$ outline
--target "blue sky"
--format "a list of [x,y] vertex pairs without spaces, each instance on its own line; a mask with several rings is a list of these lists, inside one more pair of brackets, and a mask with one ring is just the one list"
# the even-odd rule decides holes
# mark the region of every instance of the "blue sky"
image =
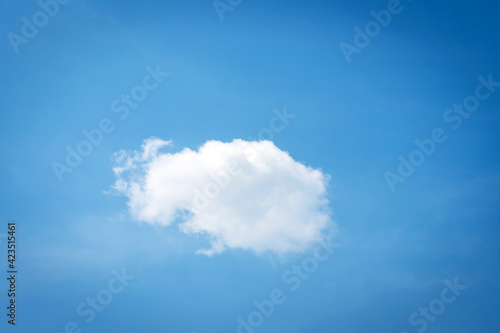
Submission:
[[[498,317],[499,238],[500,133],[500,88],[482,86],[480,92],[489,94],[456,130],[443,118],[448,109],[474,95],[482,79],[500,83],[500,6],[488,1],[401,1],[398,14],[347,62],[339,45],[343,42],[355,46],[355,27],[362,29],[375,18],[369,13],[388,9],[388,1],[233,1],[232,11],[224,11],[222,21],[211,1],[154,1],[136,2],[72,0],[58,9],[28,42],[13,46],[8,33],[22,36],[23,16],[30,21],[41,8],[37,1],[0,2],[4,40],[0,51],[3,88],[0,140],[2,185],[0,189],[0,221],[5,235],[9,219],[18,221],[18,316],[15,328],[8,325],[2,309],[2,331],[62,333],[70,321],[76,324],[75,332],[130,332],[221,333],[238,331],[238,316],[246,320],[256,310],[255,301],[269,300],[272,290],[281,290],[286,298],[253,332],[398,332],[461,333],[494,331],[500,324]],[[164,226],[139,220],[128,208],[129,196],[108,194],[116,180],[114,152],[140,150],[143,140],[153,137],[174,142],[166,151],[177,154],[184,148],[195,150],[211,139],[227,143],[235,139],[253,140],[283,108],[295,116],[283,130],[273,133],[273,144],[296,161],[330,176],[326,193],[332,221],[328,230],[336,229],[334,250],[294,292],[283,279],[287,271],[313,257],[316,244],[302,251],[280,254],[235,248],[210,256],[195,253],[209,244],[203,235],[179,233],[177,225]],[[65,163],[67,145],[74,149],[85,137],[81,132],[95,130],[103,119],[109,119],[113,128],[81,163],[59,181],[52,162]],[[418,148],[414,140],[428,140],[436,128],[447,136],[407,178],[391,187],[386,178],[387,172],[398,175],[399,155],[406,159]],[[122,120],[110,105],[123,94],[129,94],[155,68],[169,74]],[[110,284],[123,269],[133,277],[91,321],[77,313],[78,305],[97,295],[109,295]],[[454,278],[467,287],[432,320],[412,325],[408,317],[431,304],[443,304],[441,293]],[[6,240],[0,236],[2,258],[6,257]],[[9,301],[2,290],[2,305]],[[0,286],[7,291],[5,279]]]

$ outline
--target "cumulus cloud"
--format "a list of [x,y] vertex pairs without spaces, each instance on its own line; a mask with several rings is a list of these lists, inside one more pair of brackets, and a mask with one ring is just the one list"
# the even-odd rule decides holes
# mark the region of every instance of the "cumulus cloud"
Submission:
[[177,153],[159,152],[162,148],[172,146],[172,142],[154,138],[145,140],[140,151],[121,151],[115,154],[114,172],[117,178],[113,188],[121,194],[127,196],[130,212],[135,219],[149,223],[166,226],[176,224],[183,233],[204,235],[210,243],[210,248],[197,251],[209,255],[222,252],[228,248],[252,250],[257,253],[272,252],[279,254],[303,251],[322,238],[324,231],[332,227],[326,195],[329,176],[317,170],[293,160],[288,153],[281,150],[269,141],[253,141],[235,140],[229,143],[209,140],[196,151],[186,148]]

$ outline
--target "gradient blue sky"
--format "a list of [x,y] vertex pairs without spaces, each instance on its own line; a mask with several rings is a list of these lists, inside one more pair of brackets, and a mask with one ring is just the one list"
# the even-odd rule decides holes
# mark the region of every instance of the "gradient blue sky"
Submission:
[[[138,149],[143,139],[153,136],[174,140],[174,149],[195,148],[211,139],[225,141],[250,138],[269,125],[273,109],[285,107],[297,117],[284,131],[275,135],[274,143],[297,160],[331,174],[329,194],[334,221],[338,224],[337,250],[295,293],[287,293],[287,301],[255,332],[417,332],[408,322],[409,315],[439,296],[445,279],[457,278],[469,288],[426,329],[430,333],[494,332],[499,326],[499,193],[500,88],[455,132],[442,119],[444,111],[474,92],[479,75],[500,81],[500,6],[490,1],[402,1],[403,11],[347,65],[338,43],[353,42],[355,26],[362,27],[371,20],[370,11],[385,9],[387,1],[245,1],[220,20],[210,1],[70,1],[16,54],[7,37],[8,32],[20,33],[23,16],[31,18],[40,8],[36,1],[1,1],[0,26],[4,36],[0,52],[2,85],[0,146],[2,185],[0,189],[1,232],[5,232],[8,220],[18,220],[19,248],[19,291],[18,326],[14,329],[5,323],[5,310],[1,310],[1,332],[63,332],[67,321],[76,321],[84,332],[136,332],[209,333],[236,332],[236,318],[254,311],[253,301],[265,299],[274,288],[287,289],[281,280],[282,273],[309,254],[279,257],[232,250],[211,258],[193,253],[205,240],[177,233],[175,227],[157,228],[134,221],[127,215],[126,198],[104,194],[114,182],[112,154],[121,149]],[[51,168],[52,161],[64,161],[66,145],[75,146],[83,137],[81,130],[95,128],[103,117],[112,119],[117,128],[61,183]],[[384,179],[384,172],[397,170],[399,154],[407,157],[415,147],[413,140],[427,138],[435,127],[445,128],[449,139],[392,193]],[[109,109],[112,101],[142,81],[146,66],[157,66],[171,75],[122,121]],[[113,269],[123,269],[137,277],[88,325],[74,312],[78,305],[108,285]],[[0,238],[1,253],[5,255],[5,240]]]

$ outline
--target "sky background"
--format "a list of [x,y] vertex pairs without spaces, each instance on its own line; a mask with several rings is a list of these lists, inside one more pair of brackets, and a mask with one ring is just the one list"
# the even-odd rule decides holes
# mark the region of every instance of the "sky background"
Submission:
[[[500,87],[455,131],[441,119],[445,111],[474,92],[480,75],[500,82],[500,6],[490,1],[402,1],[403,10],[348,64],[338,45],[353,42],[355,26],[362,27],[372,19],[369,12],[387,8],[387,1],[245,1],[220,19],[211,1],[70,1],[16,53],[7,37],[8,32],[21,33],[23,15],[31,19],[41,9],[36,1],[0,1],[0,27],[4,37],[0,51],[2,92],[0,119],[0,175],[0,232],[6,233],[8,219],[18,222],[18,315],[15,329],[5,322],[6,291],[1,291],[1,331],[62,333],[67,322],[75,321],[83,332],[140,332],[211,333],[236,332],[238,316],[246,317],[275,287],[286,291],[287,300],[254,332],[418,332],[407,320],[411,314],[440,296],[444,281],[456,278],[468,288],[425,331],[431,333],[465,333],[495,331],[500,325],[499,313],[500,159]],[[233,249],[209,258],[194,252],[207,241],[179,233],[174,225],[165,229],[134,221],[128,213],[125,197],[106,194],[114,182],[112,154],[118,150],[137,150],[144,139],[154,136],[175,142],[172,151],[198,147],[208,140],[228,141],[253,137],[270,124],[274,108],[284,108],[297,117],[273,139],[275,145],[306,165],[319,168],[331,176],[328,195],[333,221],[337,223],[336,251],[292,294],[281,275],[312,253],[277,256]],[[50,166],[53,161],[64,162],[66,145],[74,147],[83,138],[82,129],[95,129],[102,118],[111,118],[116,129],[60,183]],[[412,141],[426,139],[437,126],[444,129],[449,138],[403,183],[392,192],[384,178],[385,171],[397,172],[399,154],[406,158],[416,147]],[[110,103],[142,82],[147,66],[171,73],[124,121],[111,111]],[[88,325],[75,311],[78,305],[108,286],[114,268],[137,277]],[[6,241],[0,236],[1,269],[5,275]],[[4,278],[0,288],[8,290]]]

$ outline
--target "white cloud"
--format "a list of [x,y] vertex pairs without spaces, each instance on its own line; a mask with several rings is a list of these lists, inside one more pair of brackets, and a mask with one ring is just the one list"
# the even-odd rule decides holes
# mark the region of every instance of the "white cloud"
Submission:
[[114,171],[117,179],[113,189],[128,197],[130,212],[135,219],[153,224],[168,225],[179,223],[179,230],[188,234],[202,234],[210,241],[211,247],[197,252],[209,255],[222,252],[227,248],[248,249],[260,254],[269,251],[279,254],[303,251],[322,238],[324,231],[333,225],[330,219],[326,190],[329,176],[293,160],[287,152],[282,151],[269,141],[252,141],[235,140],[229,143],[209,140],[196,151],[187,148],[177,153],[159,153],[160,148],[172,145],[172,141],[166,141],[156,138],[144,140],[141,151],[126,152],[122,151],[115,154],[116,165]]

